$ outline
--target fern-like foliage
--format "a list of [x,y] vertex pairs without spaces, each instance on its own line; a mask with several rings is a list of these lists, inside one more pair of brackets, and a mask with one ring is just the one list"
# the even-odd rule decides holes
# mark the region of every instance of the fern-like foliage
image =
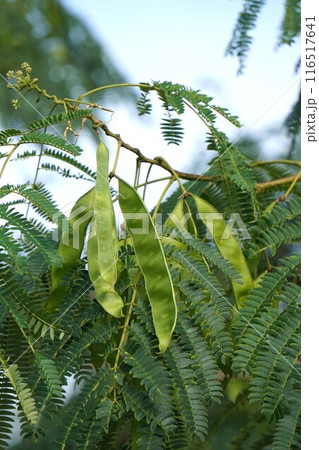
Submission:
[[[265,275],[260,286],[249,294],[237,320],[234,325],[236,331],[240,336],[233,364],[234,373],[248,372],[251,378],[250,383],[250,402],[258,404],[262,414],[279,419],[275,437],[275,449],[278,442],[282,441],[283,448],[293,448],[296,430],[300,425],[300,411],[294,418],[294,426],[291,425],[291,417],[296,411],[294,403],[300,404],[299,394],[300,386],[300,305],[299,301],[300,293],[300,288],[290,281],[300,269],[300,259],[293,256],[282,260],[272,273]],[[293,404],[290,399],[291,395],[295,399]]]
[[36,422],[38,415],[35,402],[31,394],[31,390],[23,380],[19,371],[18,365],[14,363],[10,364],[5,359],[1,357],[1,362],[4,369],[4,374],[9,380],[12,386],[21,406],[23,410],[24,415],[31,424]]
[[15,129],[5,129],[7,130],[0,131],[0,145],[7,145],[11,143],[11,137],[16,136],[23,134],[23,132],[19,130]]
[[44,157],[53,158],[64,162],[72,166],[92,178],[95,179],[96,175],[95,171],[94,171],[86,165],[83,162],[64,153],[53,149],[44,149],[43,154]]
[[47,145],[60,149],[75,156],[82,154],[82,150],[79,146],[67,142],[62,138],[58,136],[52,134],[42,133],[38,131],[34,131],[26,134],[23,134],[19,142],[22,144],[33,143]]
[[285,14],[281,26],[280,44],[285,44],[290,45],[294,42],[296,37],[300,34],[301,28],[301,23],[300,19],[301,13],[301,0],[285,0]]
[[47,239],[47,237],[39,228],[34,226],[29,220],[25,219],[23,215],[17,212],[12,209],[8,209],[7,205],[0,205],[0,218],[6,221],[11,230],[20,231],[24,237],[34,248],[38,248],[48,262],[53,265],[60,266],[61,264],[61,259],[56,253],[54,246],[51,241]]
[[282,448],[301,448],[300,433],[300,418],[301,414],[300,401],[300,392],[295,392],[290,399],[290,412],[287,413],[278,421],[273,448],[274,450],[278,450]]
[[29,201],[32,206],[37,213],[42,217],[60,226],[64,223],[67,225],[68,221],[66,217],[62,214],[56,205],[52,197],[51,193],[47,190],[43,184],[39,184],[33,187],[27,184],[23,185],[17,186],[8,185],[4,186],[0,189],[0,197],[4,197],[9,194],[14,193],[20,195]]
[[87,177],[80,173],[75,174],[71,173],[70,169],[63,168],[54,164],[48,163],[42,163],[41,166],[41,170],[52,172],[55,174],[61,175],[63,177],[68,178],[81,179],[87,181],[92,181],[92,179]]
[[[256,26],[259,16],[267,0],[243,0],[243,7],[237,19],[231,39],[226,50],[226,55],[238,56],[239,65],[238,74],[243,73],[248,53],[252,45],[253,41],[252,31]],[[291,45],[295,42],[301,31],[301,0],[285,0],[284,9],[284,16],[280,25],[280,31],[278,40],[280,45]],[[288,134],[292,136],[292,146],[294,146],[294,141],[300,132],[300,95],[287,117],[285,123],[285,127]],[[296,70],[298,70],[300,64],[298,62]]]
[[[179,84],[157,82],[151,85],[144,83],[138,109],[141,115],[150,112],[149,92],[156,91],[164,109],[163,133],[168,143],[179,144],[183,136],[181,116],[188,107],[208,126],[208,149],[217,152],[206,170],[213,181],[189,181],[183,184],[185,201],[194,221],[188,228],[162,227],[160,236],[175,295],[178,313],[177,322],[168,349],[160,355],[145,283],[131,240],[121,240],[115,288],[123,300],[123,317],[115,318],[107,313],[96,300],[88,272],[85,254],[61,280],[65,295],[54,313],[45,308],[50,293],[52,266],[61,266],[62,260],[48,227],[54,224],[64,228],[67,220],[60,212],[51,194],[43,184],[4,185],[0,190],[0,217],[3,221],[0,230],[0,448],[7,448],[15,426],[19,426],[22,444],[33,448],[82,449],[157,449],[180,450],[216,448],[227,444],[230,448],[291,450],[300,447],[300,260],[298,248],[300,232],[300,186],[289,181],[297,173],[294,164],[259,162],[255,156],[245,155],[214,125],[218,113],[238,126],[238,120],[225,109],[215,106],[210,97]],[[2,145],[41,144],[41,152],[28,148],[16,158],[22,160],[41,156],[42,168],[69,177],[95,179],[95,173],[77,158],[81,150],[59,137],[39,131],[52,125],[86,117],[89,112],[73,112],[31,123],[28,131],[6,130],[0,135]],[[242,273],[229,252],[230,261],[223,256],[222,243],[218,246],[208,239],[204,223],[197,218],[194,201],[188,192],[194,193],[223,213],[226,220],[232,220],[232,213],[240,214],[241,222],[234,230],[254,281],[237,308],[231,283],[244,281],[247,271]],[[181,185],[162,203],[159,208],[164,220],[173,212],[183,192]],[[283,197],[283,184],[273,184],[271,189],[257,190],[258,185],[287,177],[291,188]],[[28,203],[41,219],[21,214],[21,204]],[[257,2],[251,13],[253,21],[262,2]],[[246,228],[250,238],[242,238],[240,227]],[[64,164],[79,172],[73,175]]]
[[[21,373],[13,371],[16,381],[10,383],[4,372],[1,386],[8,399],[15,399],[21,406],[21,433],[27,440],[36,436],[42,446],[47,442],[45,436],[50,427],[54,426],[56,447],[104,448],[112,443],[119,448],[124,444],[129,448],[136,442],[140,448],[187,448],[197,442],[206,442],[210,435],[210,409],[217,408],[223,397],[223,387],[231,373],[249,373],[249,401],[257,404],[261,414],[278,419],[274,444],[297,440],[290,434],[298,432],[299,422],[294,410],[290,405],[289,397],[298,387],[298,372],[299,288],[293,281],[299,266],[299,258],[291,257],[284,259],[262,279],[261,285],[251,292],[239,314],[232,319],[233,303],[227,283],[217,280],[216,275],[230,281],[239,276],[210,244],[196,238],[189,240],[179,231],[174,238],[188,246],[192,253],[167,247],[168,263],[171,267],[178,302],[179,316],[171,345],[164,355],[159,355],[149,306],[145,294],[143,282],[139,283],[139,296],[133,310],[126,342],[121,353],[119,364],[114,373],[114,356],[118,351],[118,340],[123,331],[117,320],[110,317],[97,305],[81,294],[89,287],[86,270],[82,268],[60,308],[53,317],[47,317],[44,311],[47,279],[42,276],[43,289],[20,281],[27,276],[17,271],[5,276],[6,283],[3,287],[2,313],[6,318],[1,331],[7,335],[6,341],[1,337],[4,354],[2,367],[6,370],[8,357],[19,356],[21,345],[26,338],[26,356],[21,363]],[[132,264],[128,258],[121,258],[121,294],[129,300],[131,288],[126,280]],[[66,391],[70,376],[82,381],[74,398],[65,405]],[[4,444],[8,438],[11,420],[5,409],[0,421],[4,431]],[[21,330],[19,348],[15,346],[17,332],[13,335],[7,333],[8,319]],[[182,267],[183,279],[174,267],[174,262]],[[27,348],[31,343],[35,354]]]
[[251,226],[249,230],[255,237],[254,241],[246,245],[246,255],[250,258],[259,253],[268,249],[274,255],[279,247],[285,244],[298,241],[301,233],[300,218],[301,211],[300,208],[300,200],[293,199],[287,201],[285,205],[281,206],[279,202],[269,213],[265,213],[262,217],[256,220]]
[[138,114],[141,116],[150,114],[152,109],[152,105],[150,100],[148,96],[149,92],[143,92],[143,90],[142,90],[140,98],[137,102],[137,106]]
[[[167,229],[163,227],[162,232],[165,233],[165,231],[169,237],[173,235],[175,240],[182,242],[190,249],[194,252],[201,255],[203,259],[210,263],[221,271],[227,277],[232,280],[240,282],[241,278],[240,274],[232,265],[228,260],[224,259],[222,255],[218,251],[212,244],[208,245],[198,238],[191,236],[186,232],[182,230],[174,229]],[[170,248],[174,250],[174,247]],[[168,251],[169,254],[169,248]]]
[[9,378],[2,372],[0,380],[0,431],[0,445],[3,449],[7,444],[8,440],[10,439],[14,424],[14,415],[16,404],[16,394],[14,388],[10,382]]
[[226,52],[226,54],[234,55],[238,56],[240,64],[239,73],[243,71],[244,66],[244,62],[251,45],[253,39],[250,33],[255,27],[259,15],[265,3],[265,0],[244,0],[243,8],[238,17],[233,33],[231,40],[228,45]]
[[254,174],[250,167],[247,159],[239,150],[239,149],[224,141],[223,140],[223,144],[227,144],[226,146],[222,145],[221,147],[219,142],[215,148],[219,153],[219,156],[215,157],[210,163],[212,168],[216,163],[215,171],[219,171],[217,170],[221,168],[225,176],[235,183],[241,190],[248,191],[253,191],[255,187],[256,181]]
[[164,116],[161,123],[161,128],[164,139],[170,144],[179,145],[182,141],[184,132],[180,117],[188,107],[197,114],[197,115],[212,132],[216,135],[222,134],[214,126],[216,120],[217,114],[221,115],[231,123],[237,127],[241,126],[237,116],[233,116],[227,109],[212,104],[213,98],[207,95],[202,93],[198,90],[194,90],[181,84],[173,83],[166,81],[164,82],[154,82],[153,85],[142,83],[141,92],[141,97],[137,104],[137,107],[140,115],[149,114],[151,111],[151,104],[148,96],[150,91],[155,90],[162,104],[164,111]]
[[[248,53],[252,44],[253,40],[251,32],[256,26],[257,21],[263,7],[266,3],[266,0],[243,0],[243,8],[239,15],[230,41],[226,50],[226,54],[237,56],[240,64],[238,72],[242,73]],[[300,0],[285,0],[285,6],[284,17],[282,21],[279,39],[279,43],[281,44],[291,45],[300,33],[301,26],[300,17],[301,11]]]
[[164,139],[169,143],[167,144],[173,144],[178,145],[182,142],[184,131],[183,133],[183,129],[181,126],[181,119],[177,118],[173,118],[169,116],[170,117],[162,118],[161,129]]
[[28,125],[28,129],[32,132],[34,131],[61,123],[70,121],[79,118],[83,119],[93,112],[85,109],[86,110],[72,110],[65,113],[61,113],[56,115],[52,115],[40,120],[32,122]]

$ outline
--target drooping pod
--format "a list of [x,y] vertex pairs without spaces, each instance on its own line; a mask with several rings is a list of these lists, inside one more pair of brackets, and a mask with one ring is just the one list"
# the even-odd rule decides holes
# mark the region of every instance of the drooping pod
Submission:
[[126,226],[131,237],[137,261],[145,281],[145,287],[151,307],[154,327],[159,341],[159,349],[162,354],[167,348],[176,324],[177,312],[174,290],[170,274],[158,234],[150,215],[138,193],[129,185],[124,181],[119,178],[119,201],[122,212],[126,221]]
[[122,316],[122,309],[124,305],[122,298],[117,293],[114,286],[117,280],[118,243],[113,205],[108,179],[108,171],[109,155],[107,147],[101,140],[97,150],[97,171],[94,201],[94,217],[92,220],[90,234],[88,241],[87,252],[88,271],[92,283],[94,287],[97,300],[108,313],[118,318]]
[[224,258],[230,261],[234,268],[238,270],[242,278],[239,282],[232,280],[232,285],[237,307],[240,308],[245,297],[254,286],[252,277],[245,258],[240,247],[239,243],[233,234],[231,229],[218,211],[209,203],[194,194],[191,194],[195,201],[199,216],[209,230],[218,249]]
[[77,200],[71,211],[69,221],[72,230],[63,231],[58,251],[58,254],[62,257],[63,261],[62,267],[53,267],[51,273],[51,284],[50,295],[47,302],[46,309],[52,311],[62,303],[68,289],[67,280],[68,276],[77,265],[80,259],[84,244],[86,232],[93,215],[94,201],[94,187]]

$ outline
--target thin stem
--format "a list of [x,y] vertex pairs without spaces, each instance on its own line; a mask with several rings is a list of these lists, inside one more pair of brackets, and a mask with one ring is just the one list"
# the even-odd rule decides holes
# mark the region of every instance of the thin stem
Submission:
[[143,201],[145,200],[146,190],[148,183],[149,185],[148,181],[149,175],[150,177],[151,170],[153,166],[152,164],[151,164],[148,169],[147,174],[145,180],[144,186],[143,193],[142,197]]
[[136,168],[134,181],[134,185],[135,189],[136,187],[139,183],[140,173],[141,164],[141,160],[142,159],[138,158],[136,160]]
[[[194,232],[194,235],[197,239],[198,235],[198,231],[195,222],[193,218],[193,215],[189,205],[187,201],[187,199],[185,199],[185,201],[183,203],[185,206],[189,215],[190,222]],[[206,264],[207,266],[207,261]],[[190,231],[192,231],[191,229]]]
[[137,293],[137,289],[136,286],[133,290],[132,297],[130,303],[129,310],[127,314],[123,328],[123,330],[119,344],[117,351],[117,354],[115,360],[114,365],[112,369],[115,373],[118,368],[120,355],[123,348],[125,342],[128,329],[130,320],[133,310]]
[[114,113],[114,110],[107,108],[101,106],[96,103],[87,102],[79,100],[77,100],[69,98],[65,98],[63,99],[67,102],[70,102],[87,105],[87,106],[91,106],[93,108],[98,108],[104,111]]
[[285,201],[293,189],[295,185],[301,178],[301,169],[295,177],[293,181],[290,186],[286,192],[279,200],[281,201]]
[[[121,337],[117,350],[117,352],[112,370],[115,374],[117,370],[119,365],[119,361],[123,347],[124,346],[127,335],[130,320],[133,310],[137,293],[137,288],[135,285],[132,295],[130,303],[129,310],[125,319],[125,320]],[[114,389],[114,403],[116,403],[116,378],[114,378],[113,391]]]
[[[81,131],[84,127],[85,123],[87,119],[88,118],[84,117],[83,118],[81,122],[80,126],[77,133],[76,134],[76,138],[74,144],[76,145],[78,141],[80,134]],[[85,108],[88,109],[88,106]]]
[[279,179],[273,180],[267,182],[259,183],[256,184],[256,193],[258,194],[264,191],[264,190],[276,187],[287,184],[294,181],[296,177],[297,176],[293,175],[291,176]]
[[175,180],[174,176],[173,178],[172,176],[169,182],[162,193],[155,208],[154,212],[152,216],[153,220],[154,220],[165,195],[170,187],[173,183]]
[[110,174],[109,173],[109,178],[110,178],[114,177],[116,170],[118,162],[121,146],[122,142],[120,141],[118,141],[117,149],[115,158],[113,168]]
[[193,106],[184,99],[183,101],[185,105],[191,109],[200,119],[210,131],[212,133],[213,133],[213,129],[208,124]]
[[161,167],[166,167],[173,175],[178,183],[183,193],[186,193],[186,190],[181,182],[180,178],[177,174],[177,173],[164,158],[160,157],[157,157],[156,160],[161,161],[162,161],[163,164],[164,162],[164,166]]
[[128,87],[151,88],[151,86],[147,84],[143,84],[137,83],[138,84],[130,83],[120,83],[118,84],[108,85],[99,87],[89,91],[85,93],[78,97],[79,102],[80,101],[87,96],[100,91],[114,88]]
[[154,183],[158,182],[163,181],[169,180],[171,177],[172,176],[168,176],[166,177],[160,178],[148,181],[140,184],[135,187],[138,188]]
[[[192,110],[199,118],[214,136],[221,142],[221,139],[219,135],[215,132],[214,128],[210,126],[197,110],[188,102],[184,99],[183,100],[184,104]],[[216,110],[210,106],[211,109],[215,112],[216,112]]]
[[267,267],[267,270],[270,270],[272,268],[270,260],[267,254],[267,252],[268,251],[264,250],[264,254]]
[[16,144],[15,144],[11,151],[9,153],[4,162],[0,172],[0,178],[1,178],[4,172],[4,170],[11,157],[20,144],[20,142]]
[[[67,133],[69,129],[75,136],[77,136],[73,129],[72,130],[72,125],[70,120],[68,120],[67,123],[67,125],[63,135],[65,140],[67,140]],[[63,105],[65,112],[66,116],[68,112],[68,108],[66,103],[64,100]]]

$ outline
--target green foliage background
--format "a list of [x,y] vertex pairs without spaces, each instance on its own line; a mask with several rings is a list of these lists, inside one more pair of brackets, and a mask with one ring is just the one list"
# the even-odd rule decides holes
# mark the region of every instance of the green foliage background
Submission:
[[[168,350],[160,356],[143,278],[136,282],[135,273],[140,270],[132,246],[121,240],[117,291],[126,304],[125,318],[118,320],[107,314],[96,301],[86,268],[85,251],[71,275],[63,280],[66,296],[54,314],[47,311],[51,268],[62,263],[49,228],[54,224],[60,229],[67,219],[60,213],[52,195],[42,183],[1,186],[0,218],[5,222],[0,228],[1,243],[0,250],[1,279],[0,288],[0,446],[5,447],[18,420],[24,442],[16,448],[55,448],[184,449],[293,449],[300,448],[300,197],[299,162],[290,160],[260,161],[258,152],[239,146],[233,146],[225,134],[216,127],[216,115],[221,114],[237,126],[239,121],[225,109],[212,105],[211,98],[183,86],[166,82],[142,85],[137,109],[141,115],[151,113],[150,91],[155,90],[163,108],[162,133],[168,144],[179,144],[183,138],[182,117],[188,102],[208,128],[207,149],[213,155],[205,174],[210,179],[195,181],[180,173],[184,189],[201,197],[229,218],[233,212],[240,214],[252,240],[239,239],[255,283],[238,312],[231,281],[241,277],[230,261],[224,259],[199,220],[187,230],[193,237],[189,240],[182,229],[174,230],[175,238],[169,242],[171,229],[163,229],[162,245],[169,265],[178,304],[178,322]],[[6,45],[8,70],[14,69],[20,56],[25,60],[29,54],[35,73],[48,91],[62,98],[70,94],[59,77],[48,78],[45,68],[37,58],[41,52],[51,52],[58,71],[67,70],[72,84],[84,90],[102,82],[101,77],[82,67],[109,67],[102,53],[83,26],[63,9],[59,2],[6,2],[7,18],[16,18],[16,5],[31,19],[21,21],[20,33]],[[69,121],[76,130],[85,117],[88,127],[100,128],[110,137],[121,140],[102,123],[94,122],[88,111],[71,104],[57,106],[56,114],[41,120],[24,110],[18,111],[17,129],[7,128],[0,133],[1,160],[10,159],[9,149],[18,144],[20,159],[48,157],[46,169],[54,173],[95,181],[95,173],[78,157],[84,151],[73,142],[67,143],[49,127],[60,124],[62,131]],[[244,1],[244,11],[234,32],[244,40],[231,43],[233,50],[238,49],[240,58],[245,55],[252,40],[247,38],[264,1]],[[281,40],[289,45],[298,32],[298,1],[288,1]],[[173,211],[182,192],[180,188],[159,203],[159,209],[164,218]],[[299,136],[297,105],[290,115],[292,136]],[[121,81],[119,72],[107,69],[105,84]],[[40,219],[19,213],[16,208],[26,203]],[[0,30],[4,37],[12,34],[12,22],[5,19]],[[50,102],[42,90],[40,103],[47,116]],[[172,174],[171,168],[160,158],[153,161]],[[85,43],[78,41],[76,29],[86,36]],[[189,198],[189,209],[196,218],[196,207]],[[45,16],[45,26],[31,26]],[[35,101],[34,86],[30,86],[30,100]],[[131,299],[134,285],[137,290],[136,303]],[[70,376],[77,388],[70,392]],[[27,35],[29,40],[28,48],[22,49]],[[11,99],[5,94],[7,108]]]

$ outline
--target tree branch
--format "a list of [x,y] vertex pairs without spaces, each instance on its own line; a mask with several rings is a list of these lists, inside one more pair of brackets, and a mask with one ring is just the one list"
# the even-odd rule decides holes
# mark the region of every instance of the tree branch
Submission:
[[[201,174],[201,175],[182,172],[174,169],[163,159],[159,157],[152,159],[145,156],[139,149],[124,142],[119,135],[114,133],[107,127],[105,123],[99,120],[92,114],[86,117],[91,121],[94,129],[101,128],[107,136],[114,138],[118,143],[118,148],[123,147],[135,154],[143,162],[161,167],[174,176],[184,180],[213,182],[217,183],[223,179],[219,176],[214,177]],[[97,88],[82,95],[77,100],[69,99],[59,99],[54,95],[48,94],[46,90],[39,87],[37,83],[37,78],[31,79],[29,72],[27,78],[15,75],[13,71],[10,77],[16,78],[19,82],[14,86],[20,93],[25,87],[29,90],[34,90],[48,99],[53,101],[56,105],[62,105],[71,110],[78,109],[79,103],[84,103],[93,107],[100,107],[95,103],[81,102],[85,96],[103,89],[108,89],[112,87],[120,87],[127,86],[144,87],[153,90],[157,88],[144,84],[132,84],[128,83]],[[267,189],[287,184],[293,182],[297,176],[293,175],[288,177],[261,183],[256,183],[255,189],[257,194],[262,192]],[[293,164],[301,167],[300,161],[286,160],[276,160],[274,161],[255,161],[250,164],[251,167],[256,167],[268,164],[278,163],[283,164]],[[16,148],[15,146],[8,156],[2,168],[0,177],[9,158]],[[111,172],[110,177],[115,176]],[[9,84],[10,89],[13,86]],[[77,103],[76,105],[71,103]],[[106,108],[101,108],[106,110]]]
[[[256,184],[256,194],[258,194],[264,191],[264,190],[272,188],[277,187],[291,183],[296,179],[296,175],[292,175],[284,178],[273,180],[267,182],[259,183]],[[301,179],[301,175],[300,178],[298,179]]]
[[[119,142],[121,146],[135,154],[143,162],[161,167],[173,175],[176,173],[178,177],[185,180],[194,181],[218,182],[221,181],[221,176],[216,176],[214,177],[205,175],[182,172],[174,169],[169,165],[162,158],[156,157],[153,159],[146,157],[139,149],[124,142],[120,135],[112,132],[103,122],[99,120],[92,114],[87,117],[92,123],[94,129],[100,128],[104,131],[106,135],[113,138]],[[256,183],[256,194],[260,193],[267,189],[291,183],[295,179],[295,175],[294,175],[283,178],[261,183]],[[272,161],[272,163],[283,162],[280,160],[276,161]]]
[[252,168],[266,165],[273,164],[282,164],[295,165],[299,167],[301,167],[301,162],[296,160],[288,160],[281,159],[277,160],[273,160],[259,161],[255,161],[250,164],[250,165]]

